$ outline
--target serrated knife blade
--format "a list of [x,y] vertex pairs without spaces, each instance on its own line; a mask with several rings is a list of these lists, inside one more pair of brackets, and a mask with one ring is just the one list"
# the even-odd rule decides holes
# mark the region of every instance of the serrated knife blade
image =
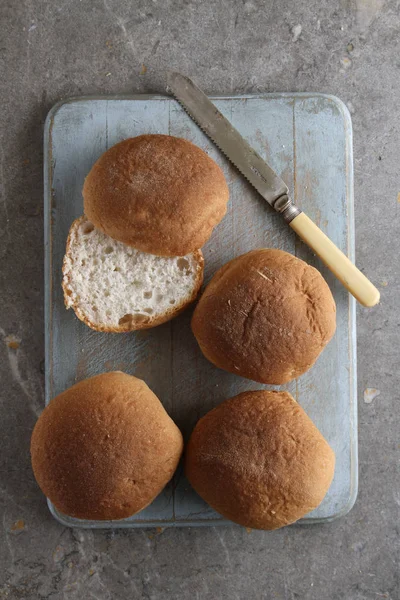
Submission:
[[277,212],[281,213],[287,223],[318,256],[358,301],[365,306],[372,307],[379,302],[380,295],[378,290],[333,242],[295,205],[290,197],[287,185],[259,155],[223,115],[203,92],[189,78],[171,70],[167,75],[167,88],[179,102],[189,115],[263,197]]
[[255,188],[272,207],[277,199],[288,194],[288,188],[285,183],[248,143],[207,97],[190,79],[172,71],[168,76],[168,87],[190,116]]

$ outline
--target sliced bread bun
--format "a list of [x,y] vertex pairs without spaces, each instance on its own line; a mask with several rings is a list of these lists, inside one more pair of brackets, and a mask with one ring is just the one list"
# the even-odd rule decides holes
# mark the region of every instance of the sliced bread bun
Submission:
[[41,414],[34,428],[31,440],[31,456],[34,475],[41,489],[61,513],[81,519],[110,520],[126,518],[142,510],[158,495],[174,474],[183,449],[183,440],[179,429],[168,415],[159,400],[141,379],[119,372],[109,372],[81,381],[54,398]]
[[98,159],[87,176],[83,188],[84,212],[96,227],[115,239],[145,252],[163,256],[184,256],[203,246],[226,212],[229,190],[222,170],[204,151],[187,140],[166,135],[140,135],[123,141],[111,148]]
[[200,419],[193,432],[186,449],[186,474],[190,482],[199,495],[224,517],[246,527],[271,530],[293,523],[318,506],[328,491],[334,475],[335,454],[325,439],[301,407],[288,392],[262,391],[245,392],[224,402]]
[[73,308],[78,318],[97,331],[114,332],[123,332],[153,327],[173,318],[195,299],[203,280],[203,257],[200,249],[184,257],[161,257],[139,251],[113,239],[97,229],[84,215],[75,221],[70,228],[63,265],[63,279],[62,283],[66,308]]
[[336,306],[329,287],[318,270],[289,253],[276,249],[258,249],[238,257],[223,266],[214,276],[206,288],[195,310],[192,321],[192,329],[203,353],[216,366],[241,376],[266,384],[283,384],[302,375],[312,366],[335,332],[336,324]]

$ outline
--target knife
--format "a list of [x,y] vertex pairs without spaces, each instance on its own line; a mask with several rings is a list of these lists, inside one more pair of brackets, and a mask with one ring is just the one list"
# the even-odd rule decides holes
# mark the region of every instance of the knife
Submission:
[[308,246],[313,250],[353,296],[363,305],[367,307],[375,306],[379,302],[380,294],[378,290],[367,278],[348,258],[319,228],[307,215],[298,208],[290,197],[287,185],[245,140],[202,91],[188,78],[176,72],[169,72],[167,76],[167,89],[173,94],[189,115],[272,207],[276,210]]

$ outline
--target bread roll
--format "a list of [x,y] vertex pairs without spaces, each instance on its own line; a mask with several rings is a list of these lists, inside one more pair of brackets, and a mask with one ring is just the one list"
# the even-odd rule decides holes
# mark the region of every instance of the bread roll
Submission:
[[142,252],[113,239],[94,227],[86,217],[81,217],[72,224],[68,237],[66,253],[63,263],[63,289],[66,308],[73,308],[78,318],[94,330],[117,333],[154,327],[175,317],[185,309],[196,297],[203,280],[204,261],[201,249],[184,257],[161,257]]
[[282,384],[300,376],[312,366],[335,332],[336,322],[336,310],[335,303],[329,288],[319,271],[289,253],[275,249],[259,249],[242,255],[223,266],[214,276],[204,292],[195,310],[192,320],[192,330],[206,358],[218,367],[256,381],[267,384]]
[[161,491],[173,475],[181,455],[183,446],[182,435],[157,398],[142,380],[119,372],[110,372],[81,381],[53,399],[40,416],[33,431],[31,442],[31,453],[33,472],[40,487],[61,513],[82,519],[109,520],[126,518],[145,508]]
[[85,214],[94,225],[112,238],[145,252],[163,256],[183,256],[201,248],[209,238],[214,227],[224,216],[229,195],[228,187],[221,169],[205,152],[186,140],[166,135],[142,135],[121,142],[111,148],[98,159],[85,180],[83,191]]
[[190,482],[199,495],[224,517],[246,527],[271,530],[293,523],[317,507],[324,498],[333,479],[335,460],[334,452],[306,414],[289,393],[263,390],[243,393],[222,403],[199,420],[188,443],[186,455],[186,474]]

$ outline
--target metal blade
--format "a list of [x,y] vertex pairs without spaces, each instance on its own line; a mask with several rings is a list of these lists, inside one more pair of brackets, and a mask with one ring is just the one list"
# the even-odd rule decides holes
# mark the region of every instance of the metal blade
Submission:
[[200,89],[188,78],[176,72],[169,72],[167,80],[168,88],[191,117],[256,189],[267,202],[273,206],[278,198],[288,195],[289,190],[286,184],[246,141]]

